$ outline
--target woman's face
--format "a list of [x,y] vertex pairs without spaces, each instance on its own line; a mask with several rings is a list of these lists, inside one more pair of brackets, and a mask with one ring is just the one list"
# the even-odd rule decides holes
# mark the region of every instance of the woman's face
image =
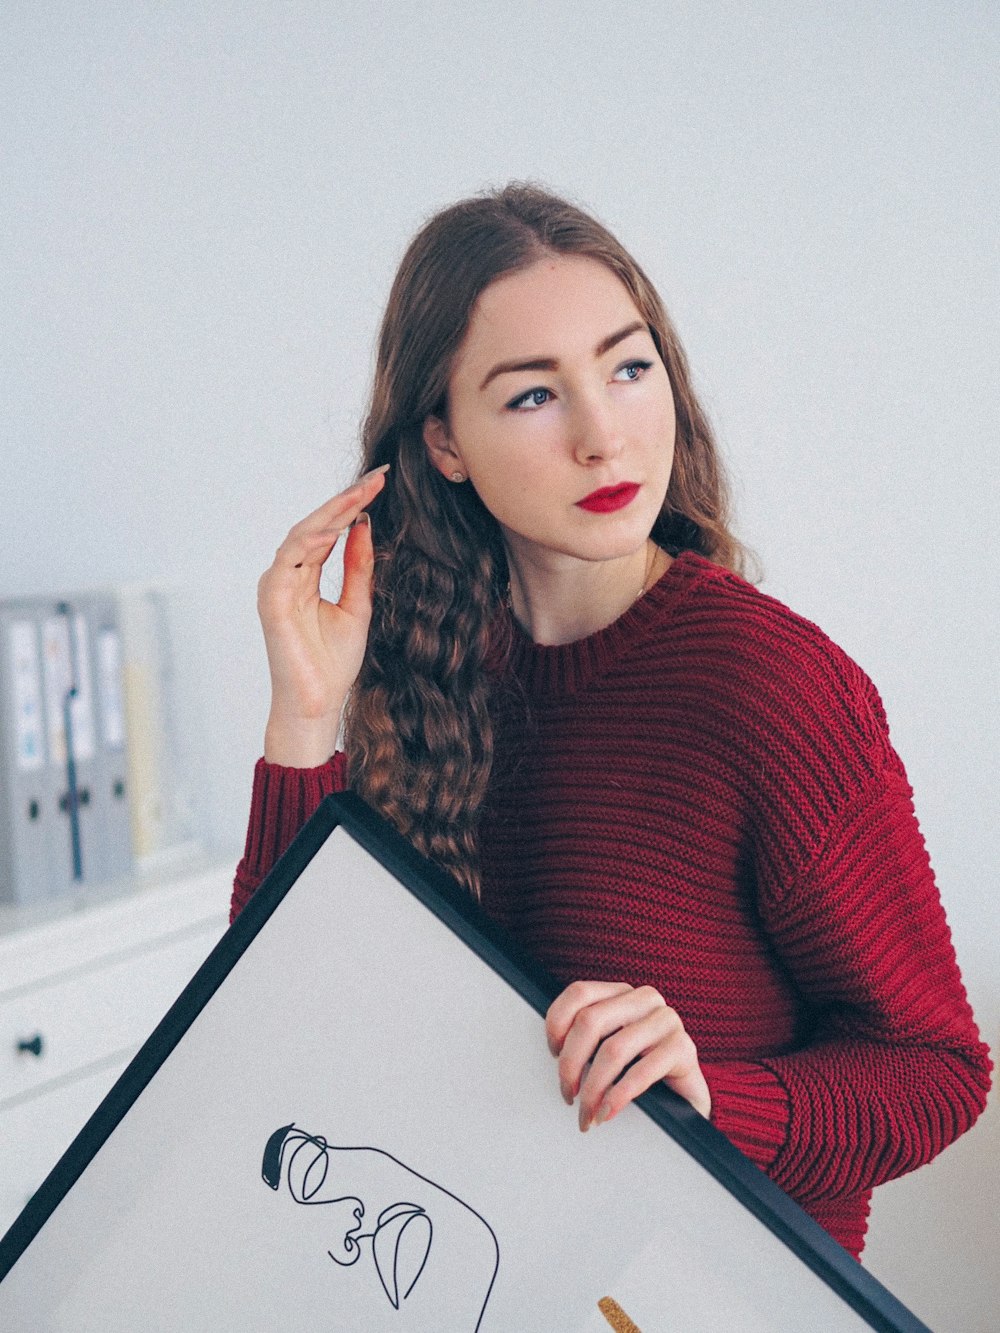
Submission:
[[587,257],[554,255],[494,282],[479,297],[449,380],[448,422],[428,417],[423,430],[432,461],[446,477],[462,472],[501,526],[510,554],[551,569],[567,558],[600,561],[630,555],[646,541],[665,498],[673,460],[675,416],[670,381],[645,322],[623,283],[604,265]]

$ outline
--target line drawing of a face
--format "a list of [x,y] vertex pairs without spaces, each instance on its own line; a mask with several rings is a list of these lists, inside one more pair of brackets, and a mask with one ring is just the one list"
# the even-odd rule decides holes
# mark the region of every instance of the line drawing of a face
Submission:
[[293,1122],[276,1129],[266,1141],[261,1168],[263,1181],[277,1193],[283,1180],[296,1203],[322,1209],[322,1234],[329,1258],[342,1268],[355,1266],[369,1247],[383,1297],[398,1311],[421,1286],[419,1304],[431,1313],[443,1298],[453,1307],[456,1284],[468,1290],[461,1296],[475,1322],[465,1326],[478,1330],[499,1266],[499,1247],[491,1227],[480,1215],[451,1192],[415,1172],[387,1152],[373,1147],[331,1145],[324,1137],[302,1131]]

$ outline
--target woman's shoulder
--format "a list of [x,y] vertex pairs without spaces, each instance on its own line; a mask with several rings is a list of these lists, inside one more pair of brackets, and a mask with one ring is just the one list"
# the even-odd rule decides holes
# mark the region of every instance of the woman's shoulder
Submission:
[[789,729],[840,733],[860,744],[869,744],[886,731],[885,713],[877,689],[863,668],[817,624],[740,576],[696,553],[685,552],[673,567],[685,587],[673,610],[670,651],[690,660],[691,669],[700,672],[714,690],[724,692],[739,710],[747,726],[757,723],[773,736]]
[[820,626],[733,571],[715,564],[700,554],[688,551],[677,557],[674,566],[684,586],[676,606],[677,627],[724,660],[780,677],[796,671],[845,672],[853,680],[856,675],[869,680],[859,665]]

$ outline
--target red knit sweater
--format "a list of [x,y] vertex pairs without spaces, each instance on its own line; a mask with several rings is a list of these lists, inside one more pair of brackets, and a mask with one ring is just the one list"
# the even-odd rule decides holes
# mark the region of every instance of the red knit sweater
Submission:
[[[969,1008],[901,762],[891,746],[879,694],[860,668],[811,624],[738,578],[692,553],[683,553],[654,587],[613,625],[575,644],[540,648],[516,628],[507,669],[519,688],[498,695],[493,784],[482,824],[483,904],[563,983],[582,977],[654,985],[679,1013],[696,1044],[712,1097],[712,1121],[856,1256],[863,1246],[872,1186],[926,1162],[971,1125],[985,1104],[992,1067]],[[345,784],[341,756],[322,768],[299,771],[258,764],[247,846],[233,892],[234,916],[322,796]]]

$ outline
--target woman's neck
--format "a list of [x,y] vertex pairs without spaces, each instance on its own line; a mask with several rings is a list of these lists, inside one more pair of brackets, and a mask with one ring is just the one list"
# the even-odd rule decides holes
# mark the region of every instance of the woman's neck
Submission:
[[551,564],[544,564],[508,550],[510,574],[510,606],[513,616],[536,644],[553,646],[566,644],[585,638],[617,620],[667,570],[672,558],[649,539],[643,547],[627,556],[607,561],[568,560]]

